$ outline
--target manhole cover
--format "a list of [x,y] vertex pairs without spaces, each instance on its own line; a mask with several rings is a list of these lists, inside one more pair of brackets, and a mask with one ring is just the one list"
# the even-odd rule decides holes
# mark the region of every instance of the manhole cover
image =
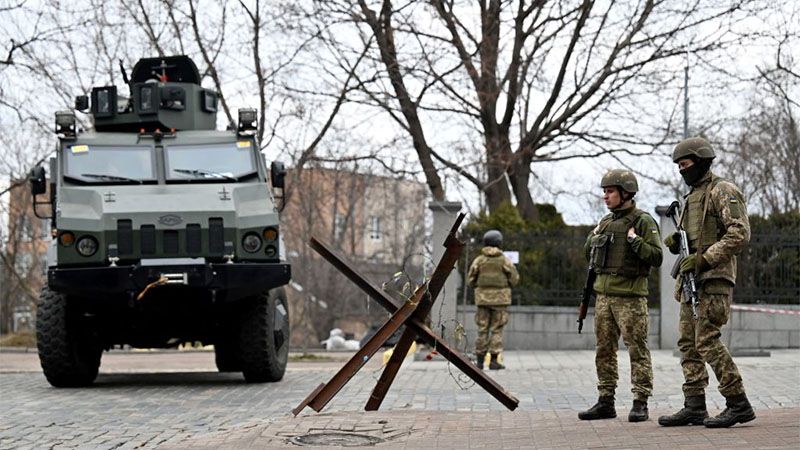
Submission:
[[295,436],[289,440],[294,444],[304,446],[338,446],[343,447],[366,446],[374,445],[385,441],[378,437],[353,433],[331,432],[324,433],[317,433]]

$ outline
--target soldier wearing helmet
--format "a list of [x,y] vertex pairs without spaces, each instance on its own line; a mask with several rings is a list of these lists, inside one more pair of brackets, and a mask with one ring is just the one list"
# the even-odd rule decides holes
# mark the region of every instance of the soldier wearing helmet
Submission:
[[[741,376],[727,348],[720,340],[721,328],[729,320],[731,299],[736,275],[736,257],[749,242],[750,225],[742,192],[736,185],[713,174],[710,167],[715,155],[712,145],[703,137],[694,137],[682,141],[674,148],[673,159],[690,190],[684,197],[684,203],[678,224],[686,233],[691,254],[680,262],[680,273],[694,272],[698,281],[698,294],[699,298],[698,319],[694,320],[690,305],[682,301],[680,278],[676,284],[675,297],[681,304],[678,347],[682,354],[681,363],[685,380],[682,388],[685,399],[684,408],[674,414],[660,417],[659,424],[666,426],[678,426],[703,423],[707,427],[726,427],[755,420],[755,414],[746,396]],[[709,385],[705,363],[710,365],[719,383],[719,391],[726,399],[726,409],[713,419],[708,417],[705,399],[705,388]],[[679,235],[676,231],[663,241],[673,254],[679,254]]]
[[508,320],[507,306],[511,304],[511,288],[519,282],[519,274],[510,259],[503,254],[501,249],[503,237],[499,230],[488,230],[483,237],[483,247],[480,253],[471,264],[468,274],[468,284],[475,289],[475,300],[477,307],[475,318],[478,329],[478,336],[476,340],[476,363],[482,370],[487,350],[491,356],[489,369],[494,370],[505,368],[498,360],[498,356],[502,351],[503,347],[502,338],[503,329]]
[[594,324],[596,339],[596,367],[598,379],[598,402],[586,411],[579,412],[579,418],[583,420],[603,419],[616,417],[614,398],[618,377],[617,359],[618,341],[621,335],[628,349],[631,365],[632,390],[634,401],[628,417],[629,422],[645,421],[649,418],[647,405],[648,399],[652,394],[652,364],[647,342],[649,319],[647,302],[648,288],[648,276],[652,267],[661,266],[662,256],[658,227],[651,215],[637,208],[633,199],[638,191],[638,183],[633,173],[626,170],[611,170],[602,177],[603,198],[610,213],[603,218],[588,237],[585,246],[586,255],[597,275],[593,288],[596,299]]

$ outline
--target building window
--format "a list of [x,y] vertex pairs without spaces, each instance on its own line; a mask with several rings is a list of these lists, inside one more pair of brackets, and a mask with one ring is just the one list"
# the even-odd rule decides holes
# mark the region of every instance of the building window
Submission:
[[335,239],[342,239],[344,236],[345,227],[346,223],[346,216],[339,213],[335,213],[334,222],[334,235]]
[[51,234],[50,227],[50,220],[48,219],[41,219],[40,224],[39,233],[39,237],[43,239],[45,239],[49,238]]
[[19,236],[22,241],[31,241],[34,237],[34,226],[31,220],[27,215],[24,214],[20,216],[20,220],[19,224],[20,234]]
[[33,263],[33,255],[27,252],[25,253],[18,253],[17,256],[16,267],[16,271],[19,275],[23,277],[27,277],[29,271],[32,267]]
[[369,232],[368,230],[369,235],[372,240],[380,240],[382,236],[381,233],[381,226],[380,217],[376,216],[370,216],[369,223]]

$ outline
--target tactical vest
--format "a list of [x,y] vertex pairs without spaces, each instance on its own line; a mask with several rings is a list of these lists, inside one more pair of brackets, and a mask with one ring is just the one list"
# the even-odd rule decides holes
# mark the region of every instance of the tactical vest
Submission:
[[479,272],[476,284],[476,288],[510,288],[507,276],[503,269],[504,261],[504,256],[500,254],[496,256],[483,256],[487,259],[479,267]]
[[598,233],[592,237],[591,245],[594,249],[593,263],[596,273],[618,275],[630,278],[649,275],[650,266],[638,257],[627,240],[627,232],[645,212],[635,207],[630,213],[617,219],[613,219],[613,213],[602,218],[597,228]]
[[691,252],[696,252],[699,246],[701,237],[701,227],[702,229],[702,246],[703,250],[708,249],[710,246],[719,241],[725,232],[725,228],[717,211],[709,204],[706,208],[704,220],[704,204],[708,195],[710,197],[712,189],[723,179],[712,175],[712,178],[704,189],[694,189],[686,196],[686,200],[684,208],[685,213],[681,217],[681,225],[687,234],[688,239]]

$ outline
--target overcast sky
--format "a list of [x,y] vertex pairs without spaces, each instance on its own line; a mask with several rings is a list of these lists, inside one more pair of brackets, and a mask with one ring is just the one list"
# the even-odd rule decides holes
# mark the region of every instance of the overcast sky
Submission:
[[[537,203],[554,203],[568,224],[594,224],[605,212],[599,181],[606,170],[627,166],[642,174],[639,178],[640,192],[637,196],[638,206],[653,215],[655,206],[668,204],[676,197],[670,186],[657,183],[653,179],[679,180],[679,175],[669,156],[672,144],[656,148],[630,148],[633,153],[654,153],[643,157],[624,156],[554,162],[535,162],[530,188]],[[744,113],[753,94],[750,90],[758,68],[775,62],[775,41],[764,38],[730,50],[729,67],[710,67],[690,59],[690,135],[713,117],[727,124],[727,130],[735,129],[734,121]],[[419,182],[424,182],[411,143],[386,116],[362,106],[350,104],[345,106],[319,151],[330,156],[354,154],[363,149],[380,148],[379,154],[397,168],[414,172]],[[244,30],[245,18],[237,6],[231,5],[229,11],[232,23],[227,50],[220,55],[225,82],[234,112],[238,107],[258,107],[252,77],[247,70],[248,56],[237,49],[247,43],[247,34],[231,30]],[[54,110],[66,108],[65,99],[83,92],[69,92],[60,97],[51,95],[54,86],[42,86],[42,81],[15,75],[26,72],[13,72],[0,66],[0,95],[36,113],[44,123],[51,123]],[[12,38],[18,41],[33,28],[51,26],[53,22],[90,14],[94,7],[86,0],[60,5],[64,12],[49,9],[45,16],[32,14],[39,2],[26,2],[26,12],[0,12],[0,43],[7,45]],[[3,174],[9,173],[8,155],[23,148],[30,149],[23,154],[43,154],[52,150],[56,138],[53,134],[31,136],[32,132],[16,124],[19,111],[0,104],[0,124],[5,136],[3,152],[7,162]],[[278,130],[279,137],[287,141],[308,142],[328,109],[321,98],[289,101],[297,116]],[[459,149],[451,147],[464,133],[463,123],[423,123],[432,146],[453,160],[459,161]],[[323,86],[334,82],[306,69],[321,61],[330,67],[333,61],[314,53],[298,59],[297,66],[282,73],[285,83],[295,82],[297,87]],[[656,105],[659,109],[678,108],[677,120],[682,123],[683,79],[659,92],[658,96],[642,106],[642,122],[657,123],[663,119],[648,112]],[[477,190],[469,183],[450,172],[443,171],[448,200],[463,201],[468,212],[477,212],[482,205]],[[283,46],[292,39],[269,30],[262,50],[266,65],[280,60],[286,52]],[[119,43],[126,51],[126,60],[131,65],[146,46],[141,37],[133,32],[128,41]],[[65,65],[60,46],[51,47],[45,40],[34,47],[41,54],[51,54],[50,64],[55,72]],[[107,76],[102,73],[97,76],[72,78],[69,90],[88,90],[92,84],[108,84]],[[292,162],[288,147],[279,139],[265,149],[266,158]],[[737,25],[741,29],[766,30],[774,25],[767,20],[752,18]],[[92,39],[91,30],[76,30],[68,36],[77,44]],[[681,69],[686,63],[686,57],[661,61],[665,69]],[[94,69],[91,55],[78,54],[86,74]],[[776,7],[796,16],[798,7],[794,1]],[[274,119],[278,107],[271,103],[269,117]],[[117,85],[122,83],[118,70],[113,67]],[[795,21],[787,32],[796,34],[798,25]],[[788,49],[800,58],[800,51],[794,46]],[[480,136],[469,137],[480,147]],[[211,87],[208,77],[203,85]],[[220,127],[225,121],[220,113]],[[377,169],[365,166],[365,171]]]

